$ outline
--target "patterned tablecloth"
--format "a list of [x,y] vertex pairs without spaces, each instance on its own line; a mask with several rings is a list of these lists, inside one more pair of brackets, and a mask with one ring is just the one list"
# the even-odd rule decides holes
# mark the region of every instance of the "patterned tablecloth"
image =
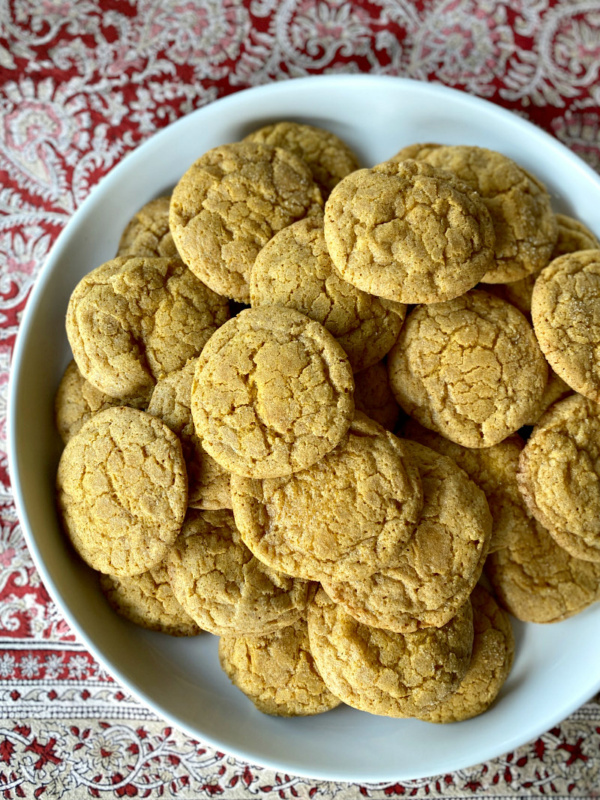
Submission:
[[36,274],[58,234],[97,181],[153,132],[196,108],[244,87],[319,73],[368,72],[437,81],[489,99],[539,124],[600,170],[600,1],[552,0],[363,0],[353,3],[334,0],[5,0],[0,3],[0,646],[0,797],[163,797],[200,798],[215,795],[234,798],[362,797],[531,797],[600,797],[600,706],[598,697],[539,739],[494,761],[448,775],[408,782],[362,785],[313,781],[244,764],[174,730],[134,700],[113,681],[75,639],[43,587],[24,542],[12,500],[7,468],[5,415],[9,366],[20,318]]

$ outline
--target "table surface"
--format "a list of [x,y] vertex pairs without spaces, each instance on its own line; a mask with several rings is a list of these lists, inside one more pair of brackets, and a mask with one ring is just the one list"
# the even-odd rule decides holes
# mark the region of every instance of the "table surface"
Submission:
[[40,581],[23,539],[13,503],[7,467],[5,418],[9,367],[19,321],[37,273],[61,229],[100,178],[152,133],[192,110],[240,89],[277,80],[324,73],[367,72],[441,82],[493,101],[539,124],[600,171],[600,2],[540,0],[370,0],[348,3],[337,0],[137,0],[13,0],[0,6],[0,796],[57,798],[120,797],[342,798],[429,797],[596,797],[600,795],[600,701],[592,700],[563,723],[512,754],[448,775],[408,782],[364,785],[318,782],[244,764],[169,727],[120,688],[74,638]]

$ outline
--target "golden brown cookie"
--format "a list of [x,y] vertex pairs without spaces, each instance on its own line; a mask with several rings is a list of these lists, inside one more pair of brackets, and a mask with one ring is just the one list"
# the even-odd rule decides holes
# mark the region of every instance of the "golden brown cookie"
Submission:
[[337,339],[348,356],[352,368],[355,373],[372,365],[385,356],[396,340],[406,313],[405,305],[366,294],[342,279],[335,270],[326,246],[323,230],[323,219],[321,215],[315,215],[289,226],[275,235],[259,253],[251,274],[250,290],[252,306],[279,305],[293,308],[320,323]]
[[494,295],[512,304],[530,320],[531,314],[531,300],[536,279],[540,273],[539,271],[526,276],[526,277],[520,280],[509,283],[497,284],[485,284],[482,288]]
[[532,299],[532,320],[539,344],[551,367],[571,388],[600,404],[600,354],[598,346],[600,338],[600,249],[566,254],[553,261],[537,278]]
[[600,405],[576,394],[553,405],[541,418],[520,457],[518,477],[520,490],[531,512],[542,525],[547,528],[558,544],[576,558],[600,562]]
[[500,443],[488,448],[467,448],[457,444],[436,433],[423,427],[413,420],[409,420],[404,429],[405,436],[453,460],[485,494],[493,520],[490,553],[505,546],[509,535],[514,528],[519,529],[530,524],[529,515],[517,484],[517,473],[520,454],[525,444],[518,434],[512,435]]
[[110,605],[117,613],[136,624],[149,629],[175,636],[194,636],[200,634],[200,629],[177,601],[170,586],[165,565],[162,561],[158,566],[147,572],[134,576],[124,576],[100,575],[100,586]]
[[494,234],[490,217],[478,194],[451,174],[417,161],[408,160],[399,163],[385,162],[369,170],[360,170],[348,176],[333,190],[325,209],[325,238],[334,265],[343,278],[365,292],[403,303],[436,303],[457,297],[473,287],[493,265]]
[[256,478],[279,477],[307,468],[320,459],[340,442],[350,425],[354,408],[353,398],[354,380],[348,359],[341,346],[325,328],[295,310],[274,306],[244,310],[221,328],[212,338],[199,359],[192,388],[191,407],[195,427],[207,452],[225,469],[233,473]]
[[305,614],[312,584],[289,577],[270,568],[254,557],[242,541],[235,525],[232,513],[228,511],[202,511],[190,510],[175,545],[170,551],[166,562],[170,583],[177,600],[201,628],[217,635],[266,634],[294,623]]
[[387,430],[394,432],[400,416],[400,410],[389,384],[387,365],[381,361],[355,375],[355,390],[354,397],[356,410],[364,413]]
[[423,501],[419,475],[402,442],[361,413],[357,415],[347,435],[337,448],[311,467],[287,477],[259,481],[232,476],[231,489],[236,523],[246,544],[259,559],[282,572],[311,580],[330,578],[340,580],[369,575],[397,562],[419,518]]
[[221,146],[209,151],[196,161],[181,178],[172,195],[169,222],[176,246],[183,260],[200,279],[216,292],[243,303],[249,303],[249,277],[257,254],[275,233],[295,221],[320,210],[324,202],[307,165],[290,151],[265,145],[243,142]]
[[459,298],[445,303],[418,307],[408,316],[396,344],[388,356],[390,384],[400,406],[421,424],[466,447],[489,447],[502,441],[525,424],[538,406],[547,382],[547,366],[530,325],[521,313],[508,303],[485,292],[473,291]]
[[323,585],[329,596],[360,622],[393,631],[407,633],[429,626],[443,627],[467,600],[481,574],[491,541],[492,520],[484,494],[452,460],[419,444],[404,440],[403,444],[419,470],[424,492],[423,511],[415,531],[394,567],[381,570],[364,579],[340,581],[323,579]]
[[178,255],[169,226],[170,196],[161,196],[144,205],[133,217],[124,230],[119,243],[117,256],[177,257]]
[[470,146],[440,146],[425,149],[415,157],[437,168],[452,172],[479,194],[492,219],[495,235],[494,251],[496,263],[482,279],[485,283],[505,283],[518,280],[545,267],[549,262],[558,234],[557,222],[551,207],[549,193],[540,181],[503,154],[485,148]]
[[389,160],[396,163],[407,160],[422,160],[433,150],[441,146],[441,145],[433,143],[415,143],[402,148]]
[[158,565],[174,542],[182,525],[187,505],[187,476],[180,442],[174,433],[161,421],[147,413],[126,407],[116,407],[102,411],[89,420],[67,444],[60,459],[57,476],[58,506],[64,528],[79,555],[94,569],[117,577],[141,574]]
[[499,607],[491,595],[482,586],[476,586],[471,598],[473,609],[474,639],[471,661],[466,674],[457,690],[446,698],[438,705],[417,715],[420,719],[437,723],[452,723],[472,718],[486,711],[493,703],[507,678],[513,663],[515,646],[514,636],[508,615]]
[[219,642],[219,657],[221,666],[235,686],[239,688],[262,713],[280,716],[303,716],[323,713],[340,705],[341,701],[328,690],[317,669],[310,649],[306,619],[300,619],[296,623],[267,635],[222,636]]
[[556,214],[556,218],[558,227],[558,237],[553,251],[551,256],[551,260],[565,254],[581,250],[596,249],[600,249],[600,241],[593,232],[588,229],[582,222],[569,216],[561,214]]
[[357,157],[345,143],[331,132],[314,126],[292,122],[279,122],[259,129],[246,137],[243,141],[269,145],[282,148],[289,151],[306,162],[310,169],[314,180],[319,187],[325,200],[336,184],[348,174],[358,169],[359,165]]
[[485,570],[500,603],[514,616],[526,622],[545,623],[559,622],[578,613],[600,598],[600,564],[575,558],[557,544],[544,527],[533,519],[526,533],[516,533],[511,538],[507,547],[490,555],[486,563]]
[[227,302],[202,284],[178,258],[131,257],[114,259],[92,271],[81,280],[71,295],[66,319],[67,333],[77,365],[84,377],[101,391],[115,398],[148,400],[156,381],[172,371],[181,368],[188,359],[198,355],[214,331],[229,318]]
[[197,359],[191,359],[182,369],[172,372],[156,384],[147,409],[149,413],[162,419],[181,440],[188,474],[189,494],[188,505],[193,508],[208,510],[231,509],[230,474],[219,465],[204,449],[200,438],[196,435],[193,423],[191,409],[191,390]]
[[540,402],[535,411],[525,424],[531,426],[535,426],[544,413],[556,402],[565,398],[573,393],[572,389],[549,367],[548,370],[548,381]]
[[409,717],[441,700],[457,689],[467,670],[471,658],[473,642],[473,618],[471,603],[467,601],[453,619],[443,628],[429,628],[409,634],[394,633],[362,624],[349,615],[320,589],[309,607],[308,618],[310,648],[322,678],[332,693],[352,707],[375,714],[393,717]]

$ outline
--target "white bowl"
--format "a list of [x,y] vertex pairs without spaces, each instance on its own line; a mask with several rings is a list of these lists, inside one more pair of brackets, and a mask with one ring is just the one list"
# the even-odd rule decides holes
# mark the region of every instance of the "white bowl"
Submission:
[[219,669],[216,638],[208,634],[186,641],[139,629],[118,617],[106,605],[93,574],[72,552],[58,526],[54,504],[54,479],[61,446],[53,425],[53,397],[70,355],[64,327],[65,312],[71,291],[85,273],[114,256],[123,225],[142,204],[169,189],[196,158],[213,146],[240,139],[256,127],[281,119],[312,123],[334,131],[356,150],[365,166],[382,161],[407,144],[418,141],[481,145],[506,153],[544,181],[552,194],[556,211],[570,213],[600,233],[600,177],[561,144],[525,120],[487,102],[447,88],[401,79],[362,75],[318,77],[279,83],[245,91],[210,104],[163,130],[122,161],[90,194],[59,238],[38,279],[24,314],[14,356],[9,403],[9,454],[15,499],[28,544],[47,588],[82,641],[112,675],[155,712],[193,736],[241,758],[293,774],[326,779],[364,782],[416,778],[453,771],[505,753],[546,731],[577,708],[600,688],[600,604],[563,623],[548,626],[516,624],[517,653],[514,667],[496,705],[484,715],[456,725],[438,726],[418,721],[381,718],[344,707],[313,718],[279,719],[261,715]]

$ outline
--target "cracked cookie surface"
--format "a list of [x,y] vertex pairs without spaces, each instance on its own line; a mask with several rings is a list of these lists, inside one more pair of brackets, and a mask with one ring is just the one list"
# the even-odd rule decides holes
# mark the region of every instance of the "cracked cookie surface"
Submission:
[[396,340],[406,314],[406,307],[402,304],[369,295],[342,279],[334,269],[324,237],[322,215],[316,215],[293,224],[276,234],[259,253],[252,271],[250,292],[252,306],[279,305],[295,309],[323,325],[339,342],[347,354],[354,372],[358,372],[376,363],[390,350]]
[[233,476],[231,486],[235,519],[243,539],[256,556],[276,569],[311,580],[321,580],[329,577],[343,579],[369,574],[397,562],[419,518],[422,506],[422,490],[417,468],[412,463],[402,442],[362,414],[357,414],[346,437],[337,448],[311,467],[284,478],[259,481]]
[[303,716],[323,713],[340,705],[341,701],[328,690],[317,669],[310,649],[306,619],[300,619],[295,623],[271,634],[262,636],[250,635],[221,637],[219,644],[219,658],[221,666],[232,682],[237,687],[252,701],[260,712],[278,716]]
[[275,233],[293,222],[322,209],[323,201],[308,166],[290,151],[266,145],[244,142],[220,146],[209,151],[194,163],[182,177],[172,193],[169,222],[178,252],[194,273],[214,291],[242,303],[249,303],[249,279],[256,255]]
[[189,615],[203,629],[217,635],[236,635],[250,633],[265,634],[294,623],[305,613],[311,590],[311,584],[277,572],[259,561],[244,544],[235,525],[232,512],[226,511],[205,511],[189,510],[181,532],[166,561],[170,584],[178,601]]
[[340,442],[350,425],[354,409],[353,395],[354,383],[351,366],[341,346],[323,326],[292,309],[269,306],[244,310],[225,325],[213,336],[199,359],[193,383],[191,403],[194,424],[207,452],[228,471],[248,477],[262,478],[283,476],[307,468],[320,459]]
[[399,562],[395,567],[381,570],[362,580],[338,581],[323,579],[323,585],[329,596],[360,622],[393,631],[409,633],[428,626],[440,627],[446,624],[467,600],[480,576],[490,545],[492,520],[484,494],[451,459],[415,442],[402,442],[420,473],[424,496],[423,510],[415,531],[400,555]]
[[243,141],[270,145],[288,150],[306,162],[325,199],[341,179],[359,168],[358,159],[349,147],[338,137],[329,131],[313,126],[285,121],[266,126],[248,135]]
[[355,708],[375,714],[393,717],[413,717],[418,711],[438,702],[457,689],[467,670],[473,647],[473,616],[470,602],[465,603],[453,619],[443,628],[429,628],[405,635],[371,627],[360,623],[331,601],[321,588],[309,606],[308,619],[310,648],[320,673],[329,689],[344,702]]
[[198,355],[214,331],[229,318],[227,302],[202,284],[178,258],[123,257],[114,259],[92,271],[81,280],[71,295],[66,320],[67,333],[78,368],[86,379],[104,393],[127,402],[132,399],[147,402],[156,381],[173,370],[181,368],[188,359]]
[[586,250],[564,255],[553,261],[537,278],[532,296],[532,320],[539,344],[551,367],[573,390],[600,404],[600,250]]
[[507,678],[513,663],[515,646],[514,636],[508,615],[498,605],[492,596],[482,586],[476,586],[471,598],[473,609],[474,639],[472,657],[467,671],[457,690],[431,709],[417,714],[420,719],[437,723],[450,723],[472,718],[486,711],[493,703]]
[[473,287],[493,265],[494,234],[491,219],[477,192],[451,174],[417,161],[409,160],[398,163],[385,162],[369,170],[360,170],[345,178],[332,192],[325,209],[325,239],[335,267],[344,279],[366,292],[403,303],[436,303],[457,297]]
[[136,575],[151,569],[161,561],[179,533],[187,505],[187,476],[180,441],[163,422],[144,412],[125,407],[116,407],[100,412],[87,422],[65,447],[59,463],[57,478],[58,506],[64,528],[79,555],[94,569],[116,576]]
[[355,390],[354,397],[356,410],[364,413],[387,430],[394,432],[400,416],[400,410],[389,384],[387,367],[384,362],[379,362],[355,375]]
[[143,206],[132,218],[124,230],[119,243],[117,256],[179,257],[169,227],[170,196],[162,196],[151,201]]
[[396,344],[388,356],[390,384],[401,407],[421,424],[466,447],[488,447],[498,443],[524,425],[538,406],[547,382],[547,366],[530,325],[521,313],[508,303],[485,292],[473,291],[459,298],[445,303],[418,307],[408,316]]
[[521,492],[531,512],[563,548],[576,558],[600,562],[600,405],[580,395],[575,394],[553,405],[540,420],[520,457],[518,479]]

